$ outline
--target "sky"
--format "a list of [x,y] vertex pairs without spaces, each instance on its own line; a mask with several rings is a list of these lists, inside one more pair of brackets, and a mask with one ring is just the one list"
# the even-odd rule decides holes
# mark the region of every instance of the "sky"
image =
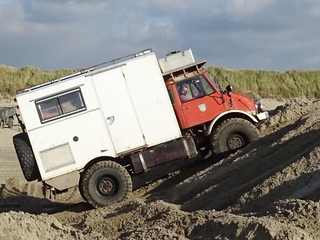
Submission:
[[150,48],[155,52],[158,58],[164,57],[168,52],[184,50],[191,48],[196,61],[208,60],[206,66],[217,66],[235,70],[244,69],[255,69],[273,71],[285,71],[295,69],[304,69],[309,70],[320,69],[320,0],[158,0],[120,0],[116,1],[98,0],[0,0],[0,64],[14,67],[19,69],[25,66],[33,66],[45,70],[70,69],[87,67],[144,50]]

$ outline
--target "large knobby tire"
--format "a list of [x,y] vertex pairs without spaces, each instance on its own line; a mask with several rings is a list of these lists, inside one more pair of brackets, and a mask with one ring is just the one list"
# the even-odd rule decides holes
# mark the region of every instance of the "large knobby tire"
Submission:
[[78,187],[79,189],[80,194],[84,201],[88,202],[88,201],[85,196],[83,191],[83,187],[82,184],[83,184],[81,180],[80,179]]
[[126,169],[121,165],[115,162],[111,161],[103,161],[94,164],[83,173],[80,180],[79,187],[80,192],[84,200],[86,201],[95,208],[102,207],[110,205],[126,200],[129,196],[132,191],[132,180],[130,175]]
[[38,179],[40,179],[40,175],[36,161],[32,150],[29,138],[27,134],[28,133],[21,133],[14,136],[13,137],[13,142],[18,159],[23,173],[26,180],[28,181],[32,181]]
[[232,118],[224,121],[219,124],[211,133],[210,146],[213,153],[221,157],[225,157],[234,152],[246,146],[253,141],[259,138],[258,130],[252,123],[247,120],[240,118]]

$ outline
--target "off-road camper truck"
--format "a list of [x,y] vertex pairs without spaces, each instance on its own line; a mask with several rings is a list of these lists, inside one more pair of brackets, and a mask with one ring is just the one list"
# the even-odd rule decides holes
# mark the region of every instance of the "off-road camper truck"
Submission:
[[[227,153],[243,147],[258,138],[258,132],[255,124],[268,117],[267,112],[263,112],[260,105],[247,97],[233,92],[230,85],[226,91],[222,91],[216,81],[209,78],[203,66],[206,61],[196,62],[190,49],[185,51],[172,53],[158,60],[155,53],[148,49],[80,72],[75,74],[33,87],[24,89],[17,94],[16,98],[24,124],[24,132],[13,137],[13,141],[20,164],[25,177],[29,181],[38,180],[43,182],[45,186],[58,192],[62,192],[72,187],[78,186],[83,199],[96,208],[125,200],[132,190],[131,176],[145,172],[154,166],[178,159],[196,156],[199,150],[208,147],[216,154]],[[189,101],[182,102],[180,98],[182,84],[187,88]]]

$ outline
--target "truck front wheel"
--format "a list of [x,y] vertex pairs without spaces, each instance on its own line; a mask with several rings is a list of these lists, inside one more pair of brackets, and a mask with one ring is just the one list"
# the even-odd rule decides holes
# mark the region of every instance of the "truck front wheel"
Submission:
[[226,120],[222,122],[212,131],[210,145],[212,150],[214,154],[221,157],[225,157],[234,152],[246,146],[251,142],[258,138],[258,129],[250,122],[244,119],[240,118],[232,118]]
[[83,173],[81,177],[79,185],[81,194],[84,200],[85,200],[91,205],[96,208],[110,205],[126,200],[129,196],[132,191],[132,183],[131,176],[123,166],[115,162],[109,161],[103,161],[94,164]]

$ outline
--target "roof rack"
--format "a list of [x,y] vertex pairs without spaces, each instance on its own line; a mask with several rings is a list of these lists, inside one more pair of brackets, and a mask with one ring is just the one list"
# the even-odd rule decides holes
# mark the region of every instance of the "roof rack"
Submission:
[[200,73],[200,70],[207,61],[208,60],[205,60],[201,61],[189,64],[182,67],[177,68],[169,71],[165,72],[162,73],[164,80],[168,80],[169,78],[176,79],[174,78],[182,75],[184,75],[186,78],[188,73],[196,71],[199,73]]

